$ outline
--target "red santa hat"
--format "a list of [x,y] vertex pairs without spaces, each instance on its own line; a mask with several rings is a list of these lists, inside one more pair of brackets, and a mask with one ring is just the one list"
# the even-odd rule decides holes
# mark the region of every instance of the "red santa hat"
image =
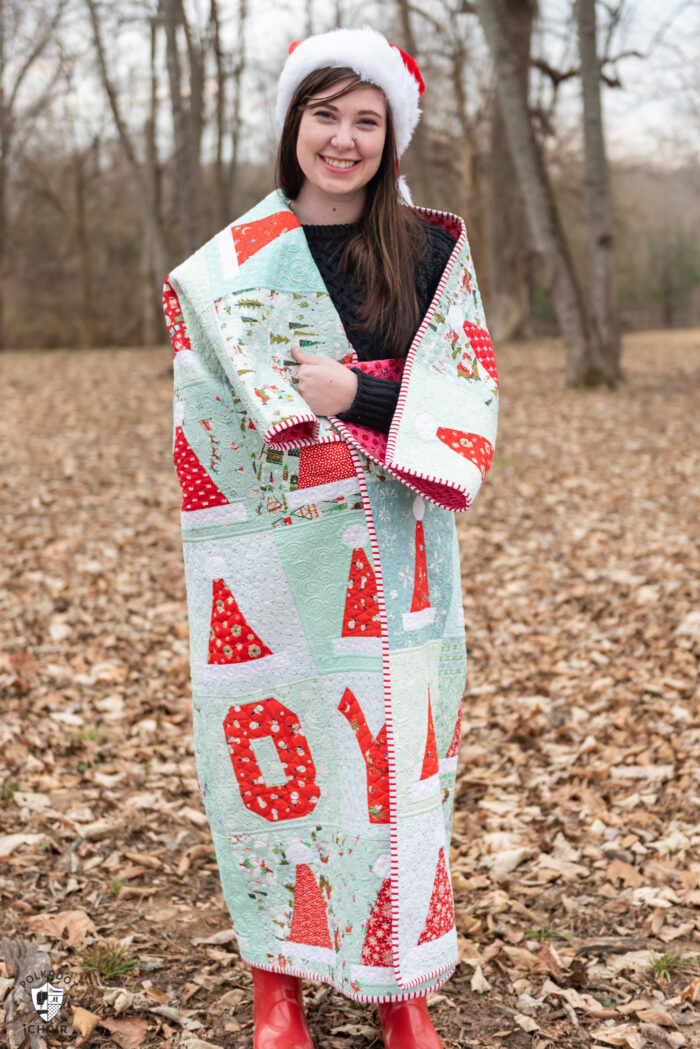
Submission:
[[[357,28],[341,28],[293,42],[279,78],[276,105],[276,118],[281,131],[292,98],[301,81],[316,69],[327,67],[350,67],[364,82],[376,85],[384,92],[390,109],[395,130],[397,154],[400,158],[408,146],[422,111],[417,103],[426,88],[418,66],[413,58],[396,45],[390,43],[383,34],[367,25]],[[411,202],[404,180],[399,179],[406,202]]]

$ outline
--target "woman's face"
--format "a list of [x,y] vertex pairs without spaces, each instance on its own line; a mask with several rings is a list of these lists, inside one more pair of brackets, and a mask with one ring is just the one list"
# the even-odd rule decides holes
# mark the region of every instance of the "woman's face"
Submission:
[[[302,114],[297,139],[297,159],[306,179],[325,195],[339,196],[356,191],[368,183],[380,166],[386,133],[386,102],[382,91],[372,86],[361,86],[327,104],[322,100],[338,90],[348,81],[340,81],[331,88],[312,96]],[[342,165],[333,166],[333,161],[345,161]]]

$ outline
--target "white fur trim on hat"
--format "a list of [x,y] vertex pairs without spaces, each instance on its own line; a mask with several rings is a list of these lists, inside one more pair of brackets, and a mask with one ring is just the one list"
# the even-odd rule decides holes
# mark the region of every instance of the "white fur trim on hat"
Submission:
[[399,191],[404,203],[410,206],[413,206],[413,200],[407,183],[405,178],[402,174],[398,179],[398,185]]
[[369,536],[367,528],[363,525],[358,523],[350,525],[342,532],[342,539],[345,545],[352,549],[355,549],[365,545]]
[[391,870],[391,858],[389,853],[385,853],[380,855],[375,861],[371,869],[376,876],[382,879],[389,877]]
[[449,309],[447,315],[447,321],[450,327],[456,332],[461,332],[465,321],[465,317],[464,310],[458,306],[453,304]]
[[414,423],[415,429],[420,436],[425,440],[429,440],[435,437],[437,432],[437,423],[433,416],[428,412],[424,412],[418,414],[415,418]]
[[173,410],[174,422],[175,426],[182,426],[184,423],[185,413],[184,404],[178,397],[174,395]]
[[391,45],[384,35],[367,24],[359,28],[341,28],[309,37],[298,44],[286,60],[278,81],[276,108],[276,119],[281,130],[294,93],[301,81],[314,70],[327,66],[352,68],[365,82],[373,84],[382,89],[390,107],[395,130],[398,156],[402,155],[409,143],[422,111],[419,107],[420,88],[417,80],[407,67],[399,50]]
[[287,846],[284,851],[285,857],[290,863],[310,863],[314,858],[314,854],[310,848],[301,841],[296,841]]
[[213,555],[208,557],[205,564],[205,570],[210,579],[214,580],[223,578],[226,572],[226,563],[222,557]]

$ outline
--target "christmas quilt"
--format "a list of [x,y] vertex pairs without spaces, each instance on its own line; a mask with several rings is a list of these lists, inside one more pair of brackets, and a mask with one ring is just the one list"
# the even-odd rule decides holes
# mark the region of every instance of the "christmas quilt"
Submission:
[[[172,272],[165,284],[164,307],[174,352],[174,462],[182,490],[181,522],[189,624],[194,740],[198,782],[215,846],[222,886],[241,954],[252,964],[327,982],[359,1000],[385,1000],[434,990],[448,979],[458,960],[448,852],[466,670],[466,654],[455,512],[469,509],[493,458],[499,383],[463,223],[455,214],[417,207],[419,213],[453,233],[458,240],[406,359],[358,363],[288,200],[276,189]],[[293,345],[401,381],[398,405],[389,435],[314,414],[298,392]]]

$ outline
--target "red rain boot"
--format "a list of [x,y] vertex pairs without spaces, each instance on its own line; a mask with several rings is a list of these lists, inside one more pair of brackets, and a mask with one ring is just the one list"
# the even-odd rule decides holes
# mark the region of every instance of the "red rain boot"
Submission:
[[303,1004],[301,982],[298,977],[262,969],[252,966],[254,993],[254,1049],[315,1049],[306,1021]]
[[435,1030],[428,1014],[426,996],[379,1003],[378,1008],[383,1034],[385,1049],[443,1049],[442,1043]]

